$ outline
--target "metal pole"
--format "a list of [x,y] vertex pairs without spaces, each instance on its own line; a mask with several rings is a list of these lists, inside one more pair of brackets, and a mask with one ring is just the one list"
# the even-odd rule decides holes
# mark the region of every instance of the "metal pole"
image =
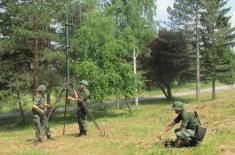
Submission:
[[65,104],[64,119],[63,134],[64,136],[65,132],[66,117],[67,113],[67,104],[69,104],[69,100],[67,99],[69,95],[69,47],[70,49],[69,42],[69,20],[68,9],[67,7],[67,11],[65,19],[66,21],[65,20],[66,32],[66,87]]

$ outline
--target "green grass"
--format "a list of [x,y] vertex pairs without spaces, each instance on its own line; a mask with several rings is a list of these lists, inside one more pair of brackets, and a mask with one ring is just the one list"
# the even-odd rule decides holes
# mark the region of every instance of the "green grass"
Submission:
[[[48,141],[45,139],[43,143],[36,146],[33,145],[34,135],[34,127],[29,117],[27,126],[18,123],[20,120],[1,122],[0,131],[0,155],[9,154],[23,155],[34,154],[47,154],[52,155],[57,154],[61,155],[66,154],[72,154],[113,155],[133,155],[138,154],[143,155],[147,154],[154,155],[200,155],[204,154],[209,155],[233,154],[235,141],[235,114],[234,110],[235,104],[235,89],[218,91],[218,96],[216,100],[210,102],[210,93],[202,94],[202,102],[199,103],[194,100],[194,96],[186,96],[179,99],[187,101],[186,108],[189,110],[197,110],[201,118],[203,125],[209,129],[203,142],[197,148],[168,149],[164,148],[157,138],[157,135],[175,115],[171,107],[171,103],[164,100],[158,100],[141,103],[141,112],[132,111],[134,115],[130,116],[125,106],[122,110],[111,107],[105,111],[99,110],[92,111],[100,127],[105,130],[108,137],[100,137],[98,131],[90,119],[88,123],[89,128],[87,137],[78,138],[74,136],[78,131],[78,126],[75,119],[75,113],[69,113],[66,125],[66,134],[62,137],[62,131],[63,119],[62,115],[58,116],[54,122],[51,125],[52,132],[56,139],[55,141]],[[173,129],[172,131],[167,132],[164,138],[175,138]],[[134,111],[134,106],[131,107]]]

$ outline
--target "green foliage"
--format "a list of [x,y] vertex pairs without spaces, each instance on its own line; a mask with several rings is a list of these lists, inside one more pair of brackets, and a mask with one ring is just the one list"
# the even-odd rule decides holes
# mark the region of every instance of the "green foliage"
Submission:
[[6,97],[10,95],[9,94],[8,92],[4,90],[0,90],[0,100],[1,100]]
[[150,79],[152,84],[153,85],[157,85],[163,92],[166,97],[166,98],[170,99],[172,98],[171,89],[172,86],[174,81],[183,82],[188,81],[193,78],[192,77],[190,73],[192,66],[190,54],[191,49],[188,45],[186,40],[185,37],[182,32],[178,32],[163,30],[161,30],[158,35],[158,38],[153,41],[150,45],[152,52],[149,57],[146,61],[146,67],[148,79]]
[[110,16],[104,16],[103,12],[98,12],[94,10],[90,11],[92,12],[87,12],[84,16],[83,22],[80,28],[74,31],[72,44],[74,51],[72,54],[73,64],[71,65],[72,69],[71,70],[73,75],[78,82],[80,78],[81,79],[86,79],[89,81],[94,100],[101,102],[103,101],[105,97],[112,95],[118,96],[123,95],[127,97],[134,95],[135,85],[135,76],[132,70],[131,65],[127,62],[126,58],[128,55],[128,49],[125,48],[126,46],[122,40],[116,40],[114,35],[115,31],[115,24]]
[[[134,95],[137,87],[139,91],[143,85],[141,76],[141,72],[135,75],[132,68],[132,53],[134,48],[138,54],[144,52],[146,56],[150,51],[146,45],[151,41],[154,36],[156,27],[154,19],[155,9],[154,0],[149,0],[145,2],[138,0],[123,1],[119,0],[115,1],[90,0],[72,1],[66,1],[64,0],[59,2],[55,0],[35,1],[10,1],[4,0],[0,2],[0,8],[4,8],[4,11],[0,13],[1,19],[1,24],[0,29],[3,36],[0,40],[0,54],[1,66],[0,70],[3,75],[0,75],[0,83],[3,89],[23,90],[29,92],[35,87],[38,79],[38,83],[42,83],[47,85],[50,94],[51,90],[62,83],[65,68],[64,63],[65,55],[62,51],[64,37],[61,38],[65,23],[63,20],[65,12],[69,10],[70,20],[74,25],[71,30],[71,45],[72,49],[70,54],[71,58],[71,77],[77,81],[84,78],[88,79],[92,86],[91,90],[96,101],[102,102],[106,97],[110,95],[130,97]],[[36,53],[40,53],[38,58]]]
[[[22,90],[28,92],[32,91],[34,81],[37,77],[40,83],[48,84],[47,85],[50,89],[55,86],[62,83],[61,75],[63,75],[63,71],[64,55],[61,51],[61,46],[56,47],[52,43],[59,45],[62,43],[58,31],[64,11],[59,11],[65,7],[65,1],[58,2],[53,0],[39,1],[29,2],[31,1],[5,1],[5,0],[0,3],[0,7],[5,9],[0,14],[2,20],[0,28],[3,36],[0,40],[0,57],[1,63],[0,71],[4,74],[0,76],[0,82],[4,89],[13,89],[13,91]],[[35,71],[37,60],[39,63],[39,71]],[[36,48],[39,53],[39,58],[35,58]],[[35,43],[37,39],[38,44]]]
[[223,0],[213,0],[211,1],[207,1],[204,5],[206,11],[201,14],[203,14],[202,23],[205,28],[205,32],[203,34],[203,38],[205,49],[202,53],[203,57],[203,62],[205,66],[206,70],[205,74],[206,74],[207,79],[211,79],[212,81],[219,80],[219,81],[227,84],[231,84],[235,82],[232,77],[233,71],[233,67],[232,62],[234,58],[232,50],[232,46],[235,40],[235,29],[231,27],[230,21],[231,17],[227,16],[226,15],[231,8],[225,8],[227,1]]
[[232,45],[234,45],[235,35],[235,29],[231,27],[230,19],[232,18],[226,15],[231,8],[226,8],[227,0],[196,0],[198,1],[190,0],[182,0],[174,2],[174,8],[167,8],[170,15],[170,25],[172,29],[183,30],[188,41],[188,44],[191,44],[196,50],[196,45],[200,45],[201,63],[200,70],[202,74],[201,75],[203,80],[210,80],[212,83],[213,92],[212,90],[212,98],[215,99],[215,81],[218,80],[223,83],[230,84],[234,83],[233,74],[233,67],[232,63],[233,59],[232,52]]

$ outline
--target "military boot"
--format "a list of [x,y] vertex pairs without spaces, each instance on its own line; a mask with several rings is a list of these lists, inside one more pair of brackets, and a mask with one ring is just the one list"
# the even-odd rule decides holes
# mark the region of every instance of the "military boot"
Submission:
[[183,141],[181,139],[177,138],[174,143],[175,145],[175,147],[183,147]]
[[86,136],[87,136],[87,131],[85,130],[83,130],[83,135]]
[[40,143],[43,142],[42,139],[43,138],[38,138],[34,140],[34,142],[35,146]]
[[82,130],[82,132],[81,130],[77,137],[86,136],[87,136],[87,131],[86,130]]
[[48,134],[47,139],[52,141],[56,139],[54,138],[50,135],[49,136]]

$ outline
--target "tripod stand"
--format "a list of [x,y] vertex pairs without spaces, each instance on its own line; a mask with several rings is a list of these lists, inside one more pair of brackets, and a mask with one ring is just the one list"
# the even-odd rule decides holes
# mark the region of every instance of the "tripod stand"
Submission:
[[[76,92],[78,92],[75,87],[75,85],[71,82],[66,82],[68,83],[64,83],[64,85],[59,93],[59,95],[58,95],[54,104],[54,106],[51,110],[48,115],[48,121],[50,118],[52,122],[53,121],[55,117],[55,113],[57,108],[59,107],[58,104],[61,99],[62,96],[64,91],[68,92],[70,90],[75,89]],[[99,131],[102,137],[108,136],[105,133],[105,131],[103,132],[93,116],[89,110],[85,102],[83,101],[80,103],[82,107],[88,115],[89,115],[96,127]],[[69,104],[69,100],[66,98],[65,108],[64,115],[64,119],[63,132],[63,136],[65,133],[65,128],[66,118],[67,108],[67,104]],[[67,94],[66,95],[67,97]]]
[[64,92],[65,91],[66,91],[65,98],[66,96],[65,100],[64,113],[64,117],[63,132],[63,136],[65,133],[65,126],[66,122],[67,110],[67,105],[70,103],[68,99],[66,98],[68,98],[69,90],[71,89],[70,84],[69,82],[65,82],[63,85],[63,86],[58,95],[54,104],[54,108],[53,106],[52,108],[49,112],[47,118],[50,122],[50,120],[53,121],[55,117],[56,110],[58,109],[59,105],[58,105],[61,99]]

